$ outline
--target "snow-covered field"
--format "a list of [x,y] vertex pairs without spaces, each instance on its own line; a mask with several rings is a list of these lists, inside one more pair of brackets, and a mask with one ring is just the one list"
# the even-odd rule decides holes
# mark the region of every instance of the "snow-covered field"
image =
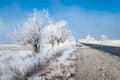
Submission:
[[15,44],[0,44],[0,50],[7,50],[16,51],[20,50],[21,47],[19,45]]
[[83,39],[82,39],[78,42],[84,43],[88,43],[97,44],[110,46],[118,46],[119,48],[120,44],[120,40],[110,40],[104,41],[100,41],[94,40],[96,41],[90,41]]
[[120,46],[120,40],[112,40],[108,39],[106,35],[101,35],[101,40],[97,40],[93,37],[90,35],[88,35],[85,39],[81,39],[77,42],[86,43],[97,44],[111,46]]
[[98,44],[106,45],[111,46],[120,46],[120,40],[110,40],[108,41],[98,41]]
[[76,58],[74,54],[73,54],[76,49],[75,47],[70,48],[58,48],[55,50],[48,51],[47,53],[43,53],[35,54],[31,51],[30,50],[26,50],[18,45],[13,44],[9,45],[8,44],[6,45],[0,45],[0,80],[23,80],[27,79],[34,80],[44,80],[48,79],[51,80],[56,79],[61,80],[63,78],[69,79],[71,78],[71,74],[73,74],[75,69],[74,67],[75,61]]
[[23,48],[19,46],[20,45],[14,44],[0,44],[0,54],[13,53],[17,53]]

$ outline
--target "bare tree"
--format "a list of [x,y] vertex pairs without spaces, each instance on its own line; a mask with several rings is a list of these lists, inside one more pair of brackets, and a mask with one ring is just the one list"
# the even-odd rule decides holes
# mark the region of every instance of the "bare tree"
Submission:
[[33,14],[29,17],[28,18],[24,24],[23,23],[23,28],[21,30],[17,31],[15,31],[15,37],[16,41],[24,45],[28,45],[31,46],[35,53],[36,51],[38,53],[40,51],[40,47],[42,39],[42,32],[44,27],[51,23],[51,21],[48,15],[48,12],[44,10],[42,11],[40,11],[34,10]]

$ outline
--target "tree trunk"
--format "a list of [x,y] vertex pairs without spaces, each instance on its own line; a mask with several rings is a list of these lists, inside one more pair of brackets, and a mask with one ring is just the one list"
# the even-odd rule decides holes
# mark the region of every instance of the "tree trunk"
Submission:
[[59,46],[60,41],[61,40],[57,39],[57,43]]
[[38,45],[34,44],[34,52],[37,52],[37,46]]
[[40,46],[38,44],[34,44],[34,52],[38,53],[39,51]]

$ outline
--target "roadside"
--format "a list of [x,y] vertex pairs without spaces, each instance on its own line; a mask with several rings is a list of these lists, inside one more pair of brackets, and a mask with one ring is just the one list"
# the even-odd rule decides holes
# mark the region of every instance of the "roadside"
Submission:
[[75,80],[120,80],[120,57],[114,55],[108,54],[110,53],[105,52],[95,49],[88,47],[83,45],[75,54],[76,54],[78,58],[77,62],[76,73],[74,77]]

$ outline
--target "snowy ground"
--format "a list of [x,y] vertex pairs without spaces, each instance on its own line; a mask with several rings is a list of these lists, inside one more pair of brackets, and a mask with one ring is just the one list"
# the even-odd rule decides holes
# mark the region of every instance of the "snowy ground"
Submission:
[[98,44],[106,45],[111,46],[120,46],[120,40],[109,40],[107,41],[98,41]]
[[68,79],[72,79],[72,74],[74,74],[75,66],[74,67],[76,58],[74,54],[73,54],[76,49],[75,47],[71,48],[61,48],[56,50],[52,50],[44,54],[35,54],[31,51],[30,50],[26,50],[23,48],[17,45],[0,45],[0,80],[27,80],[25,79],[34,80],[53,80],[58,79],[56,80]]
[[0,54],[9,53],[7,52],[12,53],[16,53],[18,52],[23,48],[18,45],[14,44],[0,44]]
[[93,41],[89,41],[85,39],[81,39],[79,42],[83,43],[87,43],[98,44],[102,45],[115,46],[120,46],[120,40],[113,40],[101,41],[96,41],[98,40]]

